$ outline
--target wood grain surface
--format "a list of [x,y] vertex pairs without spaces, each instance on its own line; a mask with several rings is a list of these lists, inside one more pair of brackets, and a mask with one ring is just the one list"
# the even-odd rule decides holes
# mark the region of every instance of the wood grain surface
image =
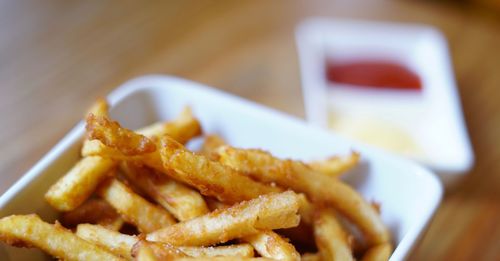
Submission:
[[476,156],[476,165],[467,178],[446,196],[424,239],[412,253],[411,260],[500,260],[500,18],[491,13],[477,10],[466,5],[454,5],[440,1],[169,1],[24,1],[5,0],[0,2],[0,179],[0,194],[21,176],[79,121],[87,107],[96,97],[104,96],[118,85],[133,77],[151,73],[172,74],[208,84],[300,117],[304,115],[296,50],[294,40],[294,26],[307,16],[347,17],[382,20],[426,23],[440,28],[448,38],[466,119]]

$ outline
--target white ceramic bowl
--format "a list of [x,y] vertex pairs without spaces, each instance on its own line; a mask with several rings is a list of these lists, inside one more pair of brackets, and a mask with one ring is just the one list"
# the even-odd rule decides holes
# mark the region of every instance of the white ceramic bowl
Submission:
[[[334,154],[345,154],[354,149],[362,154],[362,165],[345,176],[346,180],[362,193],[364,197],[381,203],[383,221],[390,227],[396,248],[390,260],[402,260],[407,256],[421,235],[439,204],[442,194],[442,185],[433,173],[407,160],[362,145],[354,144],[321,129],[308,125],[303,121],[234,96],[229,95],[194,82],[167,76],[146,76],[129,81],[110,94],[108,98],[112,106],[111,116],[130,128],[137,128],[161,120],[172,119],[186,105],[191,105],[195,114],[199,118],[206,133],[218,133],[231,144],[242,147],[255,147],[267,149],[281,157],[290,157],[304,160],[324,157]],[[46,190],[78,160],[84,126],[82,121],[72,130],[44,157],[0,198],[0,217],[12,214],[38,213],[44,220],[53,221],[57,215],[42,198]],[[46,258],[40,251],[14,248],[1,244],[0,249],[0,260],[42,260]]]
[[[445,38],[439,31],[432,27],[421,25],[369,21],[341,20],[322,18],[312,18],[303,22],[297,27],[296,36],[300,60],[302,83],[307,120],[314,124],[324,128],[329,126],[329,110],[347,115],[349,125],[358,125],[363,122],[369,122],[368,133],[380,129],[380,139],[392,143],[396,140],[409,141],[412,152],[405,155],[430,168],[438,174],[446,185],[454,183],[464,176],[473,165],[474,157],[464,122],[450,58]],[[325,64],[326,60],[335,61],[364,60],[388,60],[407,66],[421,77],[423,88],[420,93],[375,90],[371,89],[346,88],[337,84],[338,89],[326,80]],[[363,131],[362,136],[372,135]]]

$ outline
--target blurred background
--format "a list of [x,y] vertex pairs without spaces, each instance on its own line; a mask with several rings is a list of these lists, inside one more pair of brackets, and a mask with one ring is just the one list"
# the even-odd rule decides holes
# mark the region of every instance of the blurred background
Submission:
[[305,117],[297,53],[294,35],[295,26],[306,17],[315,16],[423,23],[437,27],[447,37],[466,122],[476,157],[475,166],[465,180],[448,192],[425,237],[412,254],[411,260],[497,260],[500,256],[500,149],[500,2],[495,0],[430,1],[158,1],[25,1],[4,0],[0,2],[0,127],[0,193],[2,193],[37,161],[81,119],[85,110],[97,97],[104,96],[120,84],[136,76],[155,73],[175,75],[204,83],[300,117]]

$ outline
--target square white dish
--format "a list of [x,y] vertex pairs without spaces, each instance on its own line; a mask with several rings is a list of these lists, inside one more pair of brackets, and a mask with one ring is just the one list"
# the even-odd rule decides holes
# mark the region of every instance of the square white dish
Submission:
[[[306,160],[347,153],[354,149],[362,154],[362,164],[346,175],[346,181],[352,185],[367,199],[381,203],[383,221],[390,228],[395,246],[391,260],[403,260],[415,245],[438,207],[443,193],[441,184],[434,174],[422,167],[405,159],[378,150],[354,143],[316,127],[307,125],[304,121],[191,81],[167,76],[146,76],[129,81],[108,95],[111,106],[111,116],[129,128],[137,128],[161,120],[172,119],[185,105],[189,105],[202,124],[205,133],[218,133],[233,146],[260,148],[266,149],[279,156]],[[57,215],[44,200],[43,196],[46,190],[78,160],[84,126],[82,121],[72,130],[44,157],[0,198],[0,217],[12,214],[38,213],[45,221],[53,221]],[[45,260],[46,256],[37,250],[18,249],[2,244],[0,248],[0,260]]]
[[[366,136],[374,140],[379,138],[381,142],[400,147],[408,141],[411,152],[404,154],[401,148],[400,153],[430,168],[438,174],[446,186],[456,182],[470,170],[475,160],[464,121],[449,54],[445,38],[439,31],[432,27],[420,25],[366,21],[338,20],[323,18],[312,18],[301,23],[296,29],[296,38],[300,61],[303,92],[307,121],[324,128],[332,127],[332,115],[345,115],[339,129],[333,128],[338,133],[349,135],[349,126],[357,126],[357,131],[364,126],[367,131],[351,136]],[[422,90],[418,94],[402,91],[383,91],[366,88],[362,90],[339,84],[330,83],[326,77],[325,61],[353,61],[362,59],[389,61],[404,65],[419,75],[422,83]],[[380,135],[371,135],[376,129]]]

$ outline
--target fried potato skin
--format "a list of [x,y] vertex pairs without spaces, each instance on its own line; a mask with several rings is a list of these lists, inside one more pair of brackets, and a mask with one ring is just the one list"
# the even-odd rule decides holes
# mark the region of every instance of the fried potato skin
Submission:
[[45,195],[46,201],[53,207],[60,211],[71,211],[80,205],[93,193],[96,186],[108,176],[112,174],[110,172],[116,166],[113,160],[95,156],[91,157],[84,157],[65,175],[48,190]]
[[156,146],[154,142],[142,135],[121,127],[119,123],[115,121],[112,121],[105,116],[96,116],[90,113],[86,118],[86,128],[88,139],[98,139],[107,146],[118,149],[125,155],[130,156],[147,154],[156,151]]
[[337,219],[335,213],[330,209],[323,208],[316,211],[314,223],[314,230],[315,240],[322,260],[340,260],[344,261],[354,260],[352,252],[349,245],[348,236]]
[[64,260],[124,260],[95,245],[80,238],[58,224],[54,225],[46,223],[40,219],[37,215],[32,214],[30,215],[13,215],[0,219],[0,240],[8,244],[16,246],[34,246],[43,250],[51,255]]
[[169,226],[175,223],[174,218],[164,209],[152,204],[133,192],[131,189],[121,182],[115,179],[109,179],[101,185],[98,190],[98,194],[118,211],[127,222],[134,224],[142,232],[148,233],[164,227]]
[[217,210],[203,216],[184,222],[178,223],[169,227],[164,228],[147,235],[146,239],[152,241],[158,241],[179,246],[206,246],[257,233],[261,230],[266,230],[292,227],[298,225],[300,218],[297,214],[299,206],[297,195],[291,191],[286,192],[264,195],[252,200],[242,202],[228,208]]
[[129,180],[130,180],[146,194],[158,203],[164,207],[180,221],[185,221],[205,214],[209,212],[209,210],[203,198],[199,192],[183,184],[173,180],[166,176],[166,175],[154,173],[154,171],[144,166],[140,166],[131,162],[122,162],[119,167]]
[[389,234],[388,230],[382,222],[380,217],[375,209],[358,194],[354,189],[335,178],[324,175],[313,170],[303,163],[298,161],[288,160],[281,160],[262,150],[242,149],[238,149],[227,146],[224,146],[217,149],[221,163],[229,166],[265,183],[275,182],[279,185],[296,191],[305,193],[313,202],[318,203],[330,204],[356,224],[364,234],[370,245],[375,245],[389,241]]

